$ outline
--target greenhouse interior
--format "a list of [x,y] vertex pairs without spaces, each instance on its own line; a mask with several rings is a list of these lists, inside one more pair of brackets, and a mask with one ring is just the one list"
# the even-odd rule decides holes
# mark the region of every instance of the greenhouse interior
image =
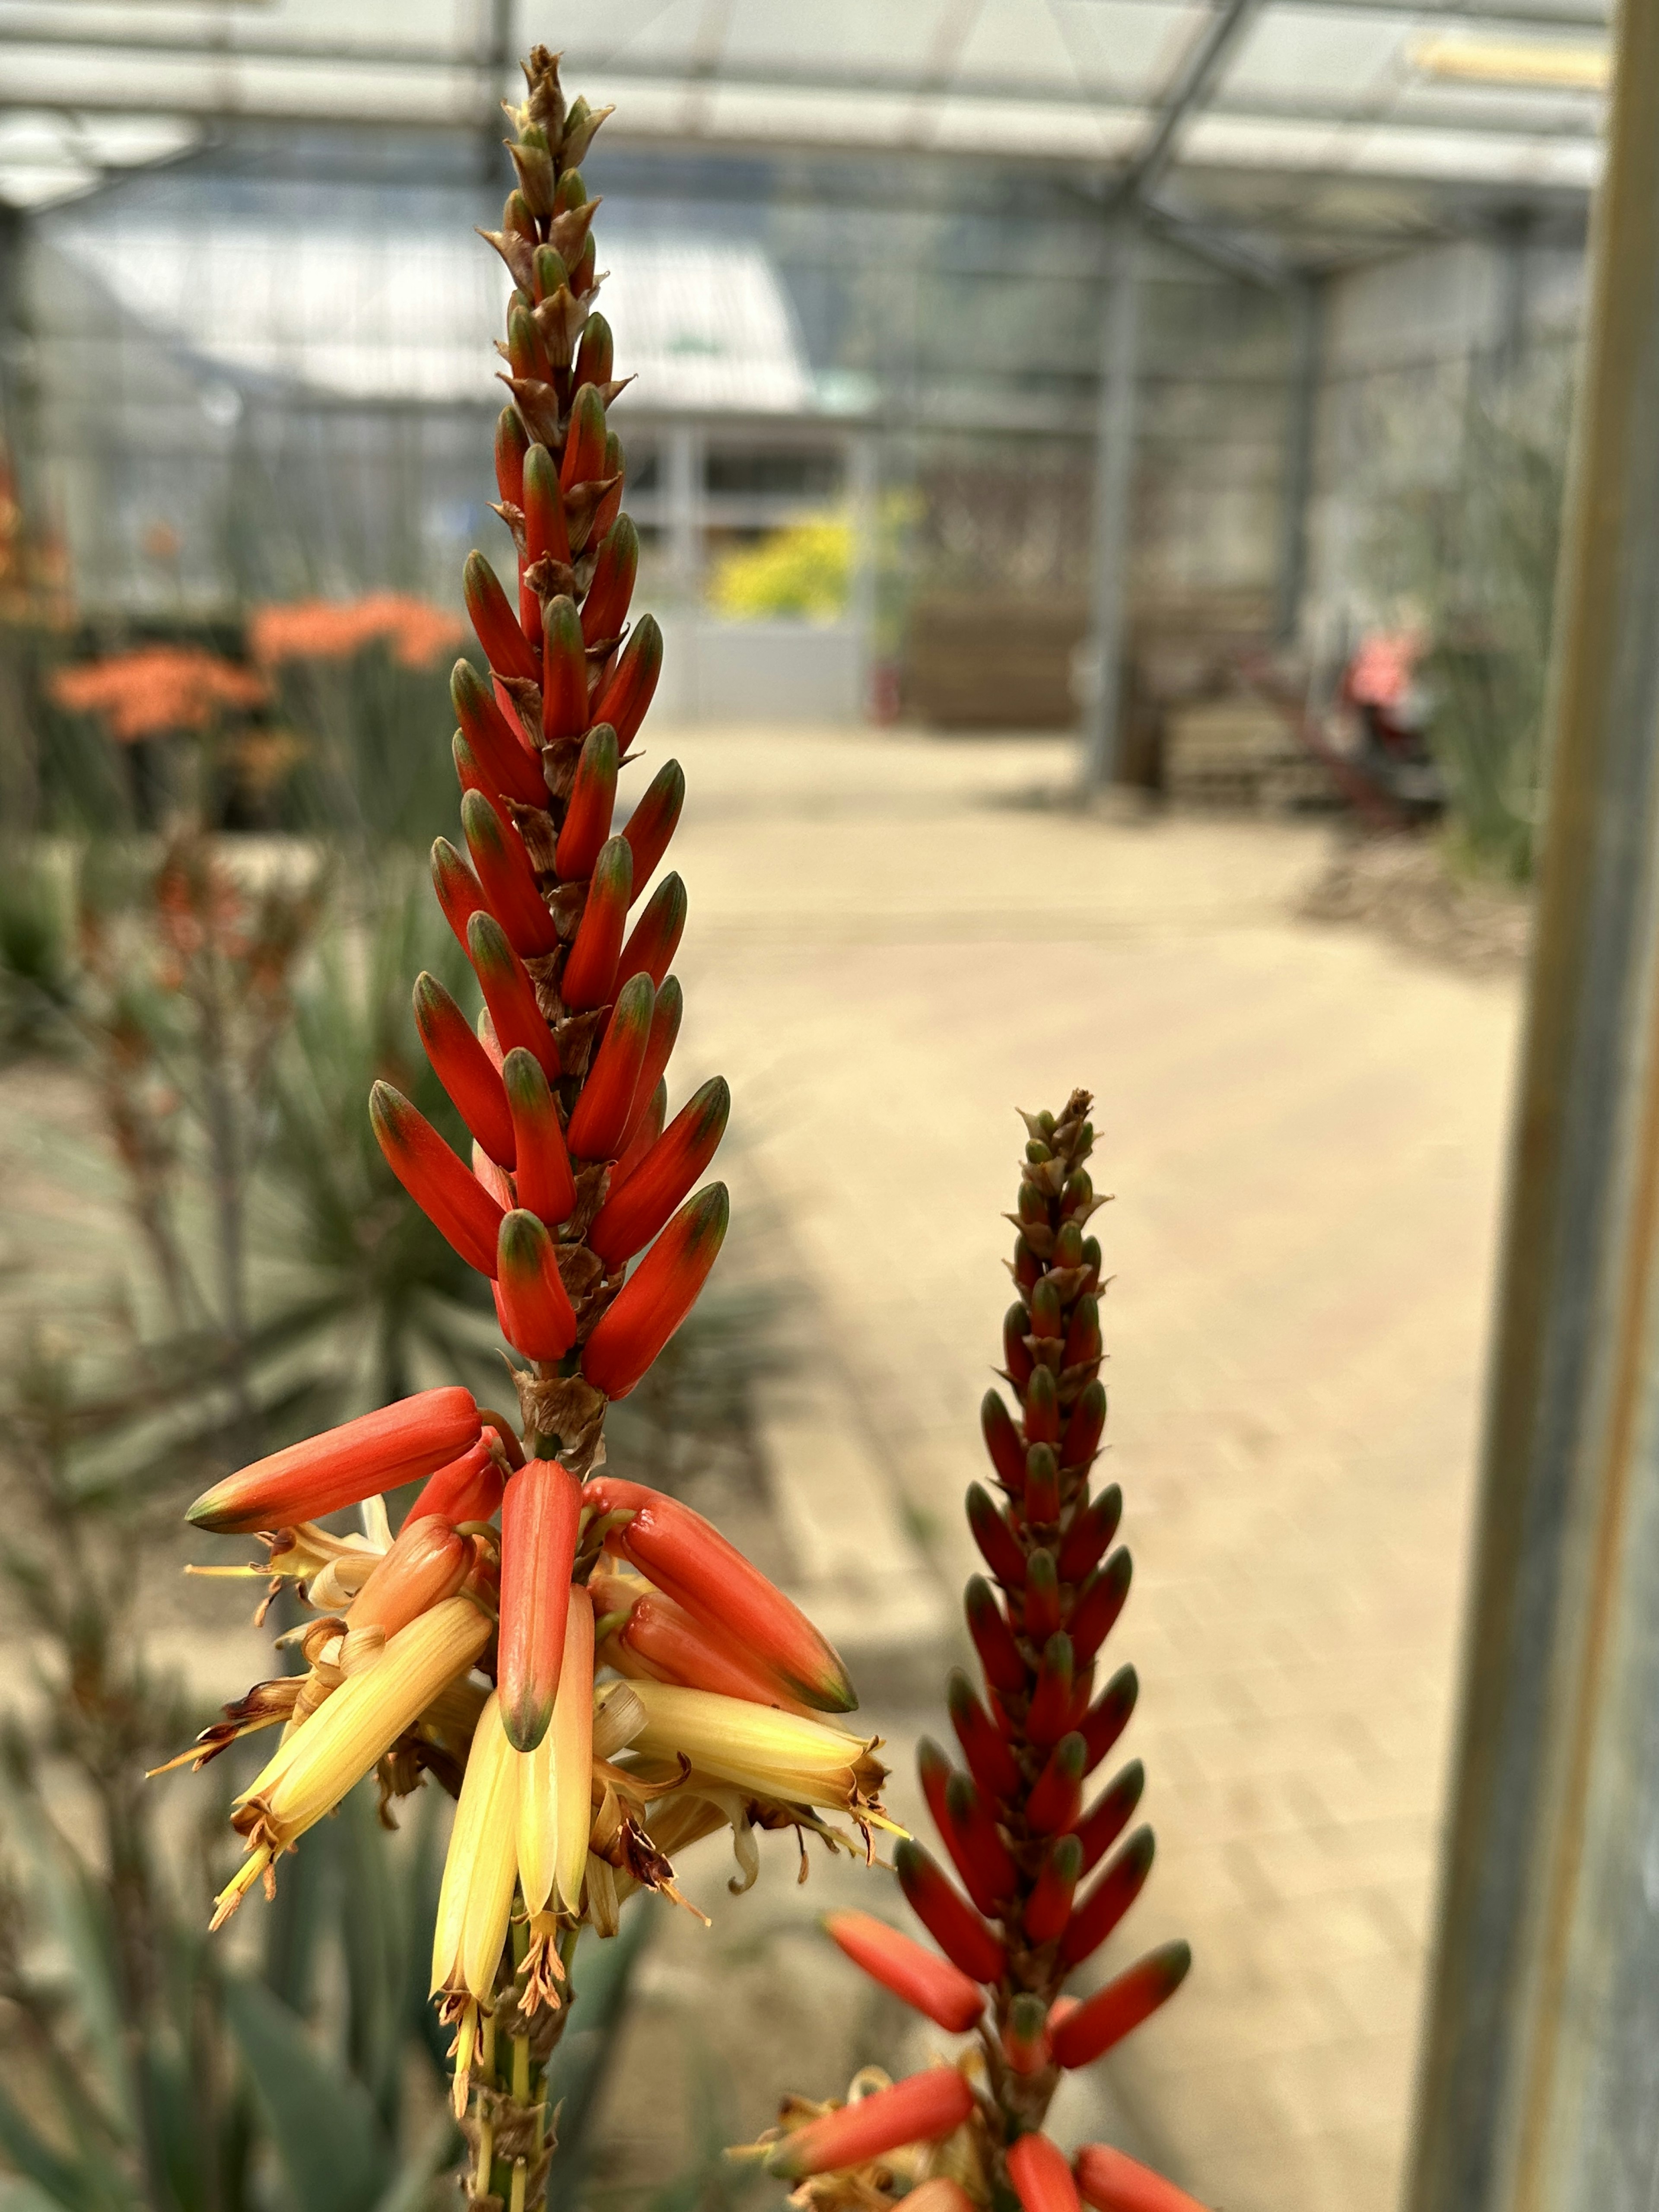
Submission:
[[1658,1663],[1659,1364],[1646,1300],[1659,1238],[1659,19],[1633,0],[0,0],[0,1278],[4,1693],[0,1796],[0,2212],[418,2212],[446,2203],[629,2212],[1653,2212]]

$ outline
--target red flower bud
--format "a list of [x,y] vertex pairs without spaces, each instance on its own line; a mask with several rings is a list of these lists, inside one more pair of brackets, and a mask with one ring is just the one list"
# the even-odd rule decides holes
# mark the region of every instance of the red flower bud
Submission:
[[1048,2010],[1042,1998],[1030,1992],[1017,1995],[1012,2001],[1002,2030],[1001,2041],[1008,2065],[1016,2075],[1030,2077],[1042,2072],[1049,2063]]
[[639,557],[639,536],[631,518],[622,514],[606,532],[599,547],[592,580],[582,606],[580,622],[584,641],[595,647],[617,637],[624,627],[635,580]]
[[665,878],[644,908],[621,953],[616,973],[623,981],[640,972],[649,974],[654,985],[661,982],[666,975],[680,942],[687,919],[688,902],[684,883],[676,872]]
[[516,380],[542,383],[550,382],[554,369],[544,338],[527,307],[515,298],[509,305],[507,318],[508,363],[513,375]]
[[[710,1628],[659,1589],[634,1598],[632,1584],[612,1585],[629,1608],[627,1621],[615,1632],[620,1656],[637,1662],[651,1679],[805,1714],[811,1710],[798,1697],[782,1674],[723,1629]],[[592,1586],[598,1600],[602,1577],[595,1577]]]
[[[587,1242],[610,1270],[616,1268],[654,1237],[712,1159],[725,1129],[730,1109],[730,1091],[724,1079],[717,1077],[701,1087],[662,1137],[625,1179],[613,1175],[611,1192],[589,1230]],[[623,997],[637,985],[648,986],[648,979],[636,978],[625,988]]]
[[529,749],[472,665],[463,659],[456,663],[450,684],[452,703],[465,738],[492,791],[523,805],[545,807],[549,797],[538,757]]
[[607,432],[603,474],[611,480],[611,488],[602,497],[595,511],[590,535],[601,542],[619,516],[625,476],[625,462],[620,440],[614,432]]
[[1039,1749],[1051,1746],[1070,1731],[1076,1658],[1070,1638],[1061,1632],[1051,1635],[1044,1644],[1042,1661],[1027,1716],[1025,1732],[1030,1741]]
[[1030,1334],[1040,1340],[1060,1337],[1063,1327],[1062,1308],[1058,1289],[1052,1280],[1045,1277],[1034,1286],[1030,1298]]
[[1091,1956],[1115,1929],[1141,1891],[1152,1867],[1155,1847],[1152,1830],[1144,1826],[1129,1838],[1096,1883],[1076,1906],[1064,1929],[1058,1958],[1067,1972]]
[[[684,996],[678,980],[671,975],[658,988],[650,1033],[632,1109],[621,1140],[624,1148],[629,1148],[651,1109],[653,1096],[663,1077],[679,1032],[684,1010]],[[620,1187],[625,1173],[620,1158],[610,1187],[613,1194]],[[661,1133],[666,1103],[665,1092],[663,1115],[658,1119],[653,1141]]]
[[885,1923],[862,1911],[841,1911],[824,1916],[824,1929],[847,1956],[872,1978],[949,2033],[963,2033],[972,2027],[984,2010],[985,1998],[981,1988],[951,1962],[931,1953]]
[[1043,1547],[1033,1550],[1028,1557],[1023,1622],[1024,1634],[1033,1644],[1042,1646],[1060,1626],[1060,1603],[1058,1581],[1053,1553]]
[[587,383],[602,386],[611,380],[613,370],[613,341],[611,329],[604,316],[596,312],[590,315],[583,329],[575,362],[573,387],[578,389]]
[[1062,1369],[1095,1363],[1102,1358],[1103,1346],[1099,1322],[1097,1300],[1091,1295],[1079,1299],[1074,1310],[1066,1335],[1062,1358]]
[[1138,1693],[1138,1678],[1133,1665],[1125,1665],[1111,1678],[1099,1699],[1078,1723],[1079,1732],[1084,1735],[1086,1749],[1086,1771],[1092,1771],[1120,1738],[1134,1709]]
[[431,870],[434,889],[441,906],[457,939],[465,950],[468,926],[474,914],[489,912],[482,888],[467,864],[445,838],[436,838],[431,849]]
[[1021,1790],[1022,1777],[1011,1749],[978,1698],[966,1674],[959,1668],[951,1670],[947,1686],[947,1706],[971,1775],[981,1790],[991,1797],[1011,1802]]
[[576,1340],[577,1322],[559,1271],[556,1251],[547,1229],[533,1212],[519,1207],[504,1214],[498,1236],[497,1288],[505,1332],[513,1346],[535,1361],[554,1362],[562,1358]]
[[632,884],[632,855],[625,839],[614,836],[605,843],[596,858],[582,917],[561,977],[560,992],[567,1006],[578,1012],[603,1006],[612,995]]
[[556,948],[559,941],[551,915],[537,886],[535,874],[520,834],[504,819],[493,803],[477,791],[464,793],[460,811],[464,833],[475,870],[489,909],[501,923],[514,949],[526,957],[544,956]]
[[560,474],[561,488],[567,495],[579,484],[601,477],[605,472],[606,428],[605,410],[601,393],[590,383],[578,390],[572,403]]
[[[659,1079],[645,1105],[643,1115],[629,1131],[624,1131],[623,1150],[616,1163],[612,1176],[613,1187],[619,1189],[641,1164],[662,1133],[666,1118],[667,1093],[665,1081]],[[659,1009],[664,994],[659,993]],[[639,1109],[639,1097],[636,1092],[636,1113]],[[643,1079],[639,1090],[643,1092]]]
[[1122,1833],[1139,1802],[1144,1790],[1146,1775],[1140,1760],[1132,1761],[1113,1781],[1101,1797],[1074,1828],[1084,1850],[1084,1874],[1089,1873]]
[[532,564],[544,557],[568,566],[571,555],[562,499],[556,465],[548,450],[540,445],[531,447],[524,470],[522,507],[525,520],[526,564]]
[[557,1046],[538,1007],[531,978],[499,923],[489,913],[476,912],[467,924],[465,944],[498,1040],[505,1054],[521,1048],[532,1053],[550,1082],[559,1075]]
[[[1043,1263],[1023,1236],[1016,1239],[1013,1265],[1015,1285],[1024,1295],[1029,1296],[1044,1273]],[[1029,1316],[1026,1327],[1029,1334]]]
[[388,1085],[376,1081],[370,1095],[371,1120],[383,1154],[399,1182],[461,1257],[479,1273],[493,1279],[495,1269],[495,1240],[502,1212],[434,1128],[403,1095]]
[[1084,2200],[1098,2212],[1205,2212],[1205,2207],[1168,2180],[1109,2145],[1086,2145],[1080,2148],[1074,2161],[1078,2184]]
[[1023,1390],[1030,1379],[1034,1365],[1032,1356],[1024,1340],[1029,1332],[1029,1316],[1024,1305],[1018,1303],[1008,1309],[1004,1319],[1003,1346],[1005,1370],[1017,1390]]
[[611,1398],[622,1398],[633,1389],[689,1313],[719,1252],[729,1222],[729,1199],[725,1184],[713,1184],[689,1201],[670,1222],[598,1322],[582,1351],[581,1369],[587,1380]]
[[991,1572],[1006,1590],[1016,1593],[1025,1587],[1026,1558],[1015,1534],[982,1486],[976,1482],[969,1486],[966,1496],[967,1517],[976,1544]]
[[1034,1527],[1049,1528],[1057,1524],[1060,1510],[1058,1462],[1050,1445],[1040,1443],[1032,1445],[1026,1454],[1026,1480],[1024,1502],[1025,1520]]
[[473,1444],[481,1432],[478,1411],[471,1393],[454,1385],[416,1394],[268,1455],[225,1478],[201,1495],[187,1510],[191,1524],[211,1533],[236,1534],[294,1526],[356,1504],[384,1490],[428,1475]]
[[550,1722],[560,1677],[580,1504],[580,1488],[573,1474],[556,1461],[536,1458],[510,1478],[502,1503],[501,1574],[498,1676],[502,1723],[510,1742],[523,1753],[539,1745]]
[[1092,1658],[1119,1616],[1127,1600],[1132,1576],[1132,1560],[1127,1551],[1121,1547],[1084,1586],[1074,1602],[1067,1626],[1080,1663]]
[[1024,1431],[1028,1445],[1040,1443],[1053,1445],[1059,1440],[1059,1412],[1054,1376],[1046,1366],[1034,1367],[1026,1386],[1024,1395]]
[[556,845],[555,863],[560,878],[567,881],[584,880],[591,874],[597,856],[610,835],[617,786],[618,757],[616,734],[609,725],[601,723],[588,732],[580,755],[562,825]]
[[1002,1942],[961,1896],[927,1850],[910,1839],[899,1843],[895,1852],[895,1868],[908,1903],[949,1959],[973,1980],[992,1987],[1000,1979],[1006,1962]]
[[1046,2135],[1033,2133],[1022,2136],[1009,2150],[1006,2161],[1008,2174],[1024,2212],[1080,2212],[1078,2188],[1062,2153]]
[[490,782],[462,732],[457,729],[452,738],[452,756],[460,788],[464,795],[468,790],[477,790],[488,797],[495,796]]
[[489,1521],[500,1505],[505,1474],[490,1444],[495,1431],[487,1430],[470,1449],[432,1474],[411,1505],[404,1526],[430,1515],[452,1523]]
[[1082,1873],[1082,1847],[1074,1834],[1056,1838],[1050,1844],[1024,1909],[1024,1923],[1028,1942],[1038,1947],[1056,1940],[1068,1924],[1075,1888]]
[[1083,1581],[1101,1559],[1117,1529],[1121,1516],[1121,1492],[1114,1483],[1092,1499],[1083,1502],[1074,1515],[1062,1540],[1058,1563],[1060,1579],[1075,1586]]
[[1076,1217],[1086,1219],[1093,1197],[1093,1185],[1086,1170],[1077,1169],[1067,1177],[1062,1189],[1060,1202],[1062,1220]]
[[509,1170],[515,1164],[515,1139],[502,1079],[451,994],[428,973],[422,972],[414,988],[413,1002],[417,1030],[433,1070],[473,1137],[494,1159]]
[[1028,1827],[1036,1834],[1054,1834],[1075,1826],[1080,1808],[1085,1748],[1081,1735],[1074,1732],[1061,1738],[1053,1750],[1028,1799],[1025,1810]]
[[970,1577],[964,1592],[968,1625],[987,1678],[992,1687],[1010,1694],[1024,1692],[1027,1683],[1026,1668],[1012,1633],[988,1583],[980,1576]]
[[600,1514],[629,1510],[634,1516],[610,1540],[653,1584],[714,1635],[727,1637],[804,1702],[818,1711],[848,1711],[857,1705],[843,1664],[804,1613],[694,1510],[644,1486],[600,1474],[585,1486],[584,1500]]
[[951,1776],[945,1795],[948,1823],[945,1836],[971,1895],[982,1911],[991,1911],[1014,1898],[1018,1887],[1018,1869],[1000,1835],[989,1805],[967,1775],[957,1773]]
[[950,1821],[946,1802],[949,1783],[956,1771],[945,1753],[932,1738],[925,1736],[919,1740],[917,1749],[918,1772],[929,1811],[941,1838],[950,1844]]
[[981,1434],[998,1479],[1010,1494],[1018,1498],[1024,1491],[1025,1450],[1000,1394],[994,1389],[987,1391],[981,1406]]
[[539,674],[538,657],[525,635],[495,573],[482,555],[475,550],[469,554],[464,568],[464,597],[473,627],[492,669],[507,677],[535,681]]
[[647,1044],[655,994],[650,978],[641,975],[630,979],[620,990],[598,1053],[586,1079],[565,1132],[568,1148],[576,1158],[592,1160],[614,1157],[623,1131],[630,1115]]
[[509,405],[502,410],[498,418],[495,438],[495,468],[499,495],[503,502],[522,507],[524,501],[524,473],[530,438],[515,409]]
[[602,680],[591,711],[592,721],[609,721],[616,730],[620,754],[625,755],[645,716],[659,677],[663,648],[662,635],[654,617],[646,615],[635,624],[629,637]]
[[1066,1426],[1060,1456],[1066,1468],[1085,1467],[1091,1462],[1099,1445],[1108,1413],[1105,1388],[1097,1378],[1089,1383],[1078,1400]]
[[814,2173],[862,2165],[907,2143],[943,2139],[969,2118],[974,2109],[973,2094],[963,2075],[953,2067],[936,2066],[824,2115],[787,2134],[771,2154],[768,2170],[793,2183]]
[[544,738],[549,742],[571,738],[581,732],[588,722],[587,667],[580,619],[573,599],[561,593],[548,600],[544,610],[542,728]]
[[685,792],[684,775],[678,762],[671,759],[659,771],[634,808],[622,830],[634,853],[634,884],[642,889],[650,879],[665,853],[680,817]]
[[575,1187],[557,1110],[541,1066],[531,1053],[520,1047],[507,1055],[503,1072],[504,1089],[512,1117],[517,1155],[515,1185],[519,1204],[550,1226],[567,1220],[575,1206]]
[[1161,1946],[1081,2003],[1052,2030],[1054,2058],[1061,2067],[1069,2070],[1094,2062],[1139,2025],[1172,1995],[1190,1969],[1191,1954],[1188,1943],[1178,1941]]

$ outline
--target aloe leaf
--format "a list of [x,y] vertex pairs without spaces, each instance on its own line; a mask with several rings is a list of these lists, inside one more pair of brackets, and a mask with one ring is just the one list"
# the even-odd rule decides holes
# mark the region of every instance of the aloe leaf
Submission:
[[33,2180],[0,2175],[0,2212],[58,2212],[64,2203],[81,2202],[79,2198],[66,2198],[50,2195]]
[[[1,2177],[18,2196],[15,2212],[23,2212],[37,2203],[89,2212],[111,2202],[109,2194],[97,2187],[92,2177],[46,2142],[3,2087],[0,2086],[0,2150],[20,2170],[19,2178]],[[0,2206],[5,2206],[7,2199],[0,2196]]]
[[367,2092],[315,2045],[301,2018],[258,1980],[234,1980],[224,1985],[225,2011],[264,2114],[295,2203],[306,2212],[371,2212],[392,2179],[392,2157]]
[[465,2141],[454,2123],[446,2113],[437,2121],[373,2208],[373,2212],[425,2212],[434,2182],[450,2170],[460,2158]]

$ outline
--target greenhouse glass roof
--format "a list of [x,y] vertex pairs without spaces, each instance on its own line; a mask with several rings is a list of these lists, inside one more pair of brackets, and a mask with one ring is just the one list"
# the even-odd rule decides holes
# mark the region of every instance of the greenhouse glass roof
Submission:
[[1582,198],[1595,180],[1607,66],[1607,14],[1596,0],[1472,0],[1443,7],[1386,0],[608,0],[605,8],[514,8],[510,0],[0,0],[0,198],[41,205],[83,188],[110,169],[162,159],[236,124],[300,120],[482,132],[492,129],[518,45],[537,35],[566,46],[568,79],[619,108],[613,140],[773,151],[915,152],[1012,165],[1062,165],[1110,185],[1170,183],[1202,204],[1219,179],[1273,180],[1285,204],[1313,185],[1454,196],[1465,188],[1519,203]]

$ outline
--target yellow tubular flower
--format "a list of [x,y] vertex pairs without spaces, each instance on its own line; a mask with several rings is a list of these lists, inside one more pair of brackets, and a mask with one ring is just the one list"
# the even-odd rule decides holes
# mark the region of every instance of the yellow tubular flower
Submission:
[[646,1726],[634,1737],[631,1749],[647,1758],[672,1760],[683,1753],[697,1771],[760,1796],[848,1812],[871,1806],[886,1770],[872,1755],[878,1739],[860,1739],[830,1724],[742,1699],[637,1679],[626,1686],[645,1709]]
[[290,1733],[256,1780],[237,1800],[234,1823],[249,1839],[251,1855],[217,1901],[214,1925],[220,1924],[272,1860],[332,1808],[415,1723],[440,1692],[470,1668],[489,1640],[492,1625],[470,1600],[458,1595],[434,1607],[389,1639],[378,1664],[348,1679],[307,1721]]
[[507,1936],[518,1865],[517,1838],[521,1755],[514,1751],[501,1724],[498,1696],[489,1695],[475,1731],[446,1860],[434,1939],[432,1992],[465,1993],[487,2008],[492,2001],[496,1972]]
[[532,1918],[546,1909],[555,1887],[558,1797],[555,1733],[550,1726],[533,1752],[514,1753],[519,1771],[517,1859],[520,1882],[526,1910]]
[[553,1745],[556,1808],[556,1884],[560,1907],[574,1916],[580,1911],[592,1819],[594,1620],[592,1601],[585,1588],[571,1588],[563,1664],[549,1737]]

